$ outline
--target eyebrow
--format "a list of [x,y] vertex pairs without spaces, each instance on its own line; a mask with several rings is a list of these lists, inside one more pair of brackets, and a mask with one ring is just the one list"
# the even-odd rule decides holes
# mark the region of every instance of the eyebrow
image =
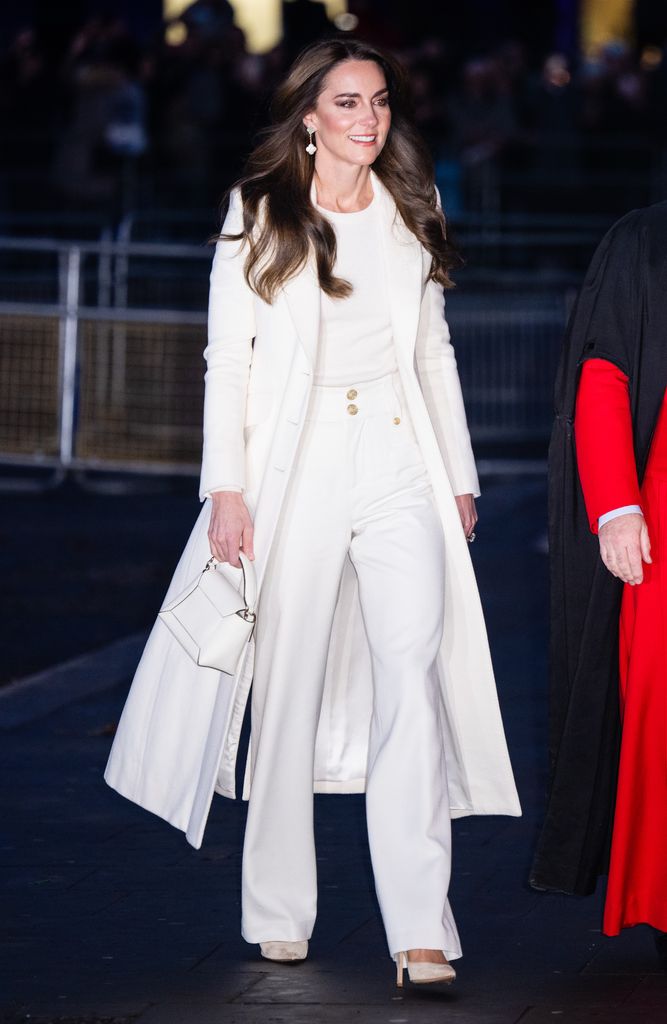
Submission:
[[[340,98],[344,97],[353,98],[360,98],[361,94],[357,92],[345,92],[337,95],[333,98]],[[373,94],[371,98],[374,98],[384,93],[390,92],[388,87],[384,87]]]

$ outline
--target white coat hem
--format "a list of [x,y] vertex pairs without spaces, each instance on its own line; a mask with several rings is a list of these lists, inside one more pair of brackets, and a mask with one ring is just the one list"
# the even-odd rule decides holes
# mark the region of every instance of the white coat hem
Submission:
[[[114,773],[107,771],[103,777],[108,786],[121,796],[160,818],[180,831],[187,833],[189,826],[189,821],[185,819],[180,809],[171,812],[166,810],[162,802],[156,799],[154,803],[138,793],[133,786],[124,784]],[[195,848],[199,849],[201,845],[201,839],[199,843],[190,842]]]

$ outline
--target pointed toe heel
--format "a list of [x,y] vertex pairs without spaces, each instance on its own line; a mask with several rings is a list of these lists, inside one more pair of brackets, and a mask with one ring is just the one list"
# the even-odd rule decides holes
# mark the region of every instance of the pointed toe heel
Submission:
[[301,941],[269,941],[260,943],[260,949],[262,957],[275,962],[285,963],[302,961],[306,959],[308,951],[308,940]]
[[449,963],[443,964],[418,961],[408,961],[406,952],[399,952],[396,957],[397,971],[397,987],[403,987],[404,970],[407,968],[409,981],[414,984],[420,984],[439,983],[450,984],[456,979],[456,973],[454,969]]

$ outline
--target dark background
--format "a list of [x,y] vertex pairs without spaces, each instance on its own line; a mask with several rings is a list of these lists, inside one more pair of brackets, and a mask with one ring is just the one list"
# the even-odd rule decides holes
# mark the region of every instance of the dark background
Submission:
[[[312,39],[337,32],[319,4],[298,0],[283,5],[284,38],[269,54],[249,54],[227,0],[199,0],[181,17],[187,36],[177,45],[167,44],[158,0],[55,3],[44,1],[4,7],[0,19],[0,215],[4,232],[35,232],[35,214],[59,212],[57,230],[66,233],[75,225],[117,223],[124,213],[147,209],[174,210],[199,211],[185,235],[200,241],[223,189],[237,176],[257,129],[266,121],[268,96],[297,51]],[[664,195],[666,67],[661,50],[667,35],[667,6],[659,0],[636,0],[630,39],[609,42],[597,56],[584,58],[580,50],[580,0],[468,0],[464,3],[391,0],[351,0],[349,7],[357,22],[352,34],[393,49],[410,68],[418,123],[430,143],[451,218],[465,225],[478,216],[505,213],[611,217]]]

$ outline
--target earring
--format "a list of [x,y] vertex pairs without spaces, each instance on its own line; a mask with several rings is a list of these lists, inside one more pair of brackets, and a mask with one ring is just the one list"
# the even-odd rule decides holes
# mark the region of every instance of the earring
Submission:
[[307,126],[306,129],[308,133],[309,137],[309,141],[306,147],[306,151],[309,155],[313,155],[317,149],[316,145],[312,142],[312,137],[316,130],[311,126]]

